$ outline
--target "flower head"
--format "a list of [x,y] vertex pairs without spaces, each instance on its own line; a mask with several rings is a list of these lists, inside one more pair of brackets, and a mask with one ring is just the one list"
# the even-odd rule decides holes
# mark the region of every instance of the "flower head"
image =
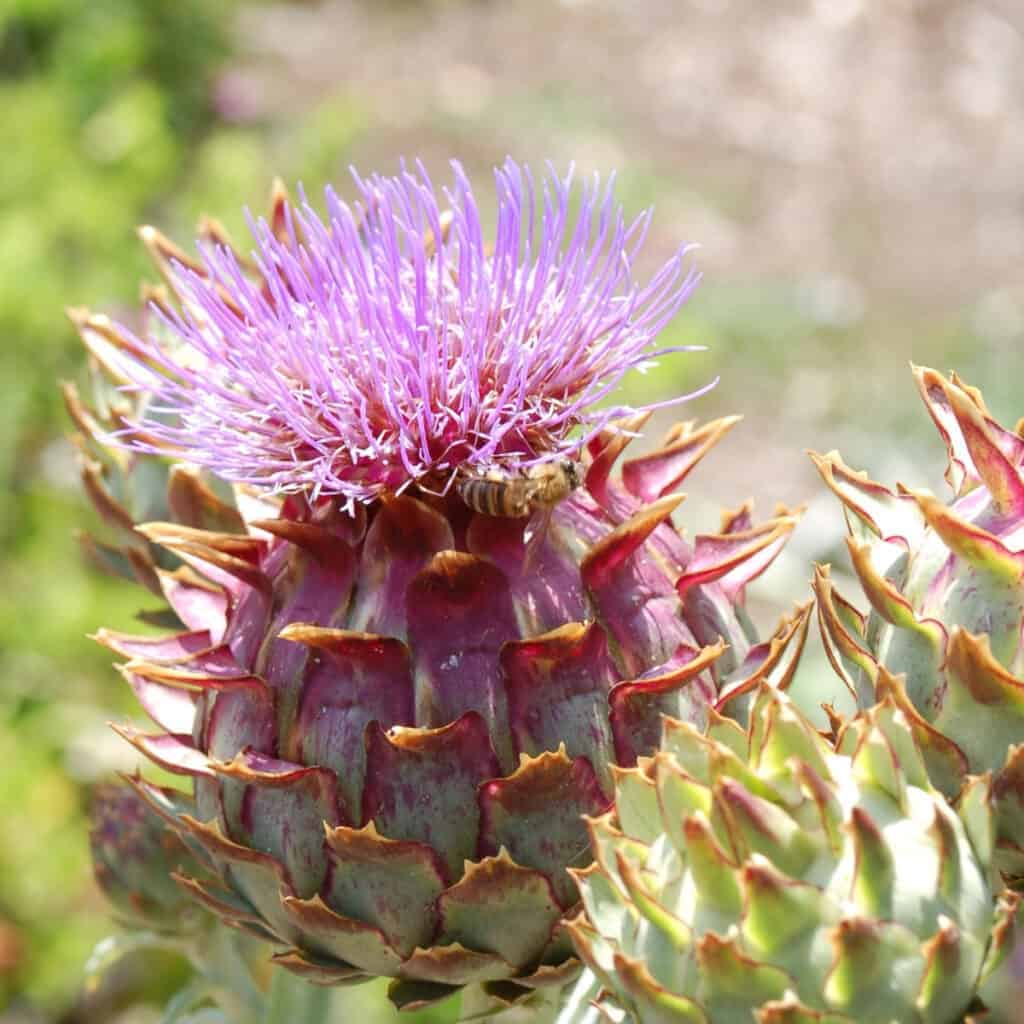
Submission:
[[355,178],[359,199],[349,205],[328,187],[324,218],[302,196],[298,206],[283,205],[275,221],[248,221],[256,244],[249,262],[215,238],[199,242],[199,260],[170,257],[163,268],[180,304],[157,306],[157,328],[131,341],[132,354],[119,366],[130,386],[153,392],[146,420],[128,435],[133,446],[169,452],[236,482],[338,497],[347,507],[411,485],[445,490],[458,473],[513,466],[518,469],[570,456],[611,421],[637,409],[598,406],[628,372],[675,348],[652,352],[653,340],[690,294],[700,276],[687,267],[685,245],[645,284],[634,280],[633,265],[650,223],[650,210],[628,223],[613,196],[613,178],[603,188],[597,176],[580,189],[578,213],[572,216],[573,175],[559,178],[550,168],[537,187],[529,171],[509,160],[496,172],[497,220],[493,244],[488,244],[469,182],[456,162],[452,187],[436,192],[422,165],[393,177]]

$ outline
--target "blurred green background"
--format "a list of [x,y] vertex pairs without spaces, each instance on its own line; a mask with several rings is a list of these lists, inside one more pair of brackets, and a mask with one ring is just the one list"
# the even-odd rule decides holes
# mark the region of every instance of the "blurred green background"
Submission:
[[[347,165],[393,172],[401,156],[422,156],[438,181],[452,155],[471,168],[486,206],[489,168],[506,156],[619,173],[619,193],[630,211],[658,207],[646,251],[652,265],[685,239],[699,241],[704,284],[668,334],[710,346],[705,355],[676,357],[631,389],[661,398],[721,373],[720,387],[686,412],[701,419],[741,411],[748,419],[693,478],[684,523],[713,529],[717,507],[755,494],[764,512],[777,500],[811,506],[786,555],[752,595],[761,619],[806,595],[812,557],[842,560],[840,517],[810,469],[803,448],[835,448],[882,480],[941,487],[942,454],[906,369],[908,360],[960,371],[1012,423],[1024,410],[1019,394],[1024,316],[1024,16],[1015,0],[921,0],[873,5],[859,0],[576,0],[272,3],[214,0],[0,0],[0,630],[0,1022],[157,1020],[157,1004],[180,979],[173,967],[124,966],[115,986],[85,997],[82,964],[111,924],[88,871],[85,812],[90,784],[135,761],[104,723],[135,714],[105,653],[85,638],[100,625],[128,628],[142,595],[85,567],[73,533],[93,520],[82,499],[55,381],[80,376],[84,360],[62,307],[79,304],[129,317],[147,264],[132,228],[149,220],[186,243],[202,210],[241,234],[243,206],[261,209],[275,173],[316,195],[328,180],[347,190]],[[377,990],[358,990],[348,1007],[368,1023],[392,1019]],[[813,653],[800,683],[809,704],[835,692]]]

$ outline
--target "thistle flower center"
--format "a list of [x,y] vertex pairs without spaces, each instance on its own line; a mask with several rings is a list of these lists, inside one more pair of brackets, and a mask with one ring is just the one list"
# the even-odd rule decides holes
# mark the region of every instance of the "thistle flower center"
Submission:
[[354,176],[359,198],[349,205],[328,188],[324,218],[305,200],[284,206],[272,222],[249,220],[256,247],[249,261],[225,244],[199,243],[199,261],[169,260],[164,270],[177,302],[157,309],[154,326],[143,338],[130,338],[133,350],[122,367],[134,386],[155,393],[146,418],[127,443],[188,459],[233,481],[340,498],[349,507],[429,480],[449,487],[457,475],[497,467],[520,473],[547,461],[569,458],[612,420],[639,410],[602,403],[631,369],[645,369],[662,352],[652,351],[654,339],[698,283],[683,245],[650,281],[638,284],[631,271],[650,222],[649,210],[628,224],[608,182],[604,188],[596,177],[579,188],[579,213],[570,216],[574,177],[545,173],[538,190],[529,171],[508,160],[496,173],[497,221],[492,244],[487,243],[468,178],[455,162],[453,186],[437,193],[421,165],[394,178]]

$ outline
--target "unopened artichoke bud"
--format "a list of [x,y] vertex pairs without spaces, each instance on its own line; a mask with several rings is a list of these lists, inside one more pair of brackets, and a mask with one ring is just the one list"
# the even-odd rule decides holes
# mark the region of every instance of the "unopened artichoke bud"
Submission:
[[978,391],[953,376],[947,379],[931,369],[913,368],[921,396],[949,452],[945,478],[955,495],[948,504],[927,493],[900,486],[894,491],[847,467],[836,452],[814,458],[824,480],[843,502],[850,534],[847,542],[853,565],[872,609],[867,616],[835,591],[827,566],[818,568],[815,581],[821,630],[833,665],[863,708],[890,694],[910,719],[936,785],[955,797],[968,773],[994,772],[1000,868],[1010,876],[1024,875],[1024,437],[993,419]]
[[[193,877],[202,873],[198,861],[180,837],[131,785],[124,783],[99,785],[92,794],[90,844],[96,880],[121,920],[132,927],[180,933],[193,929],[205,915],[172,876],[180,871]],[[165,791],[164,799],[172,799],[171,791]]]
[[355,181],[360,200],[350,205],[328,190],[326,219],[276,189],[270,219],[252,224],[256,253],[241,257],[218,232],[190,258],[152,229],[142,232],[165,283],[155,330],[140,337],[115,324],[103,356],[151,400],[120,440],[139,458],[174,458],[232,483],[242,527],[198,527],[171,507],[171,521],[135,525],[136,532],[182,559],[156,577],[181,626],[171,636],[139,637],[100,632],[101,641],[128,660],[122,670],[159,731],[121,730],[152,761],[193,781],[192,805],[167,815],[218,866],[218,881],[194,880],[192,893],[222,919],[274,942],[277,962],[323,985],[390,976],[396,1004],[423,1004],[473,982],[493,987],[505,1000],[563,982],[578,967],[562,924],[579,900],[566,868],[590,860],[582,814],[599,814],[612,800],[614,765],[629,765],[656,747],[663,711],[703,725],[717,712],[745,715],[752,690],[766,677],[785,687],[806,634],[808,609],[797,609],[766,642],[757,638],[743,608],[745,584],[766,569],[796,524],[791,513],[755,525],[748,506],[726,514],[720,534],[686,540],[671,521],[680,483],[736,420],[676,426],[661,446],[612,470],[651,410],[600,404],[629,370],[647,366],[659,330],[682,306],[696,282],[684,247],[647,283],[632,271],[649,216],[629,224],[607,188],[583,187],[575,220],[572,180],[546,175],[540,205],[529,172],[510,162],[497,171],[497,227],[493,246],[485,242],[471,185],[457,164],[444,211],[424,171]]
[[[597,864],[576,873],[586,913],[567,926],[590,972],[578,984],[602,986],[609,1019],[641,1024],[668,1022],[882,1024],[951,1024],[959,1022],[1001,951],[989,939],[1011,910],[996,904],[989,885],[990,833],[983,825],[984,801],[971,803],[972,821],[965,823],[930,783],[908,722],[891,700],[866,713],[848,753],[835,753],[784,694],[765,686],[758,693],[747,732],[722,719],[704,735],[690,724],[667,719],[660,751],[616,775],[616,810],[589,822]],[[574,999],[561,1024],[588,1019],[585,1001]]]

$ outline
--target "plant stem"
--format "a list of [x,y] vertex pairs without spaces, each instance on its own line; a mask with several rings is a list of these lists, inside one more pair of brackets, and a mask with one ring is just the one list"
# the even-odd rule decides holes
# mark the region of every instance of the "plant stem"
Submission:
[[281,968],[274,971],[263,1024],[327,1024],[331,994],[328,988],[312,984]]
[[198,935],[189,945],[187,955],[198,975],[206,979],[215,992],[215,1000],[231,1022],[243,1022],[255,1020],[261,1015],[266,1004],[266,998],[254,979],[251,968],[253,960],[251,949],[253,941],[244,934],[222,926],[216,926]]

